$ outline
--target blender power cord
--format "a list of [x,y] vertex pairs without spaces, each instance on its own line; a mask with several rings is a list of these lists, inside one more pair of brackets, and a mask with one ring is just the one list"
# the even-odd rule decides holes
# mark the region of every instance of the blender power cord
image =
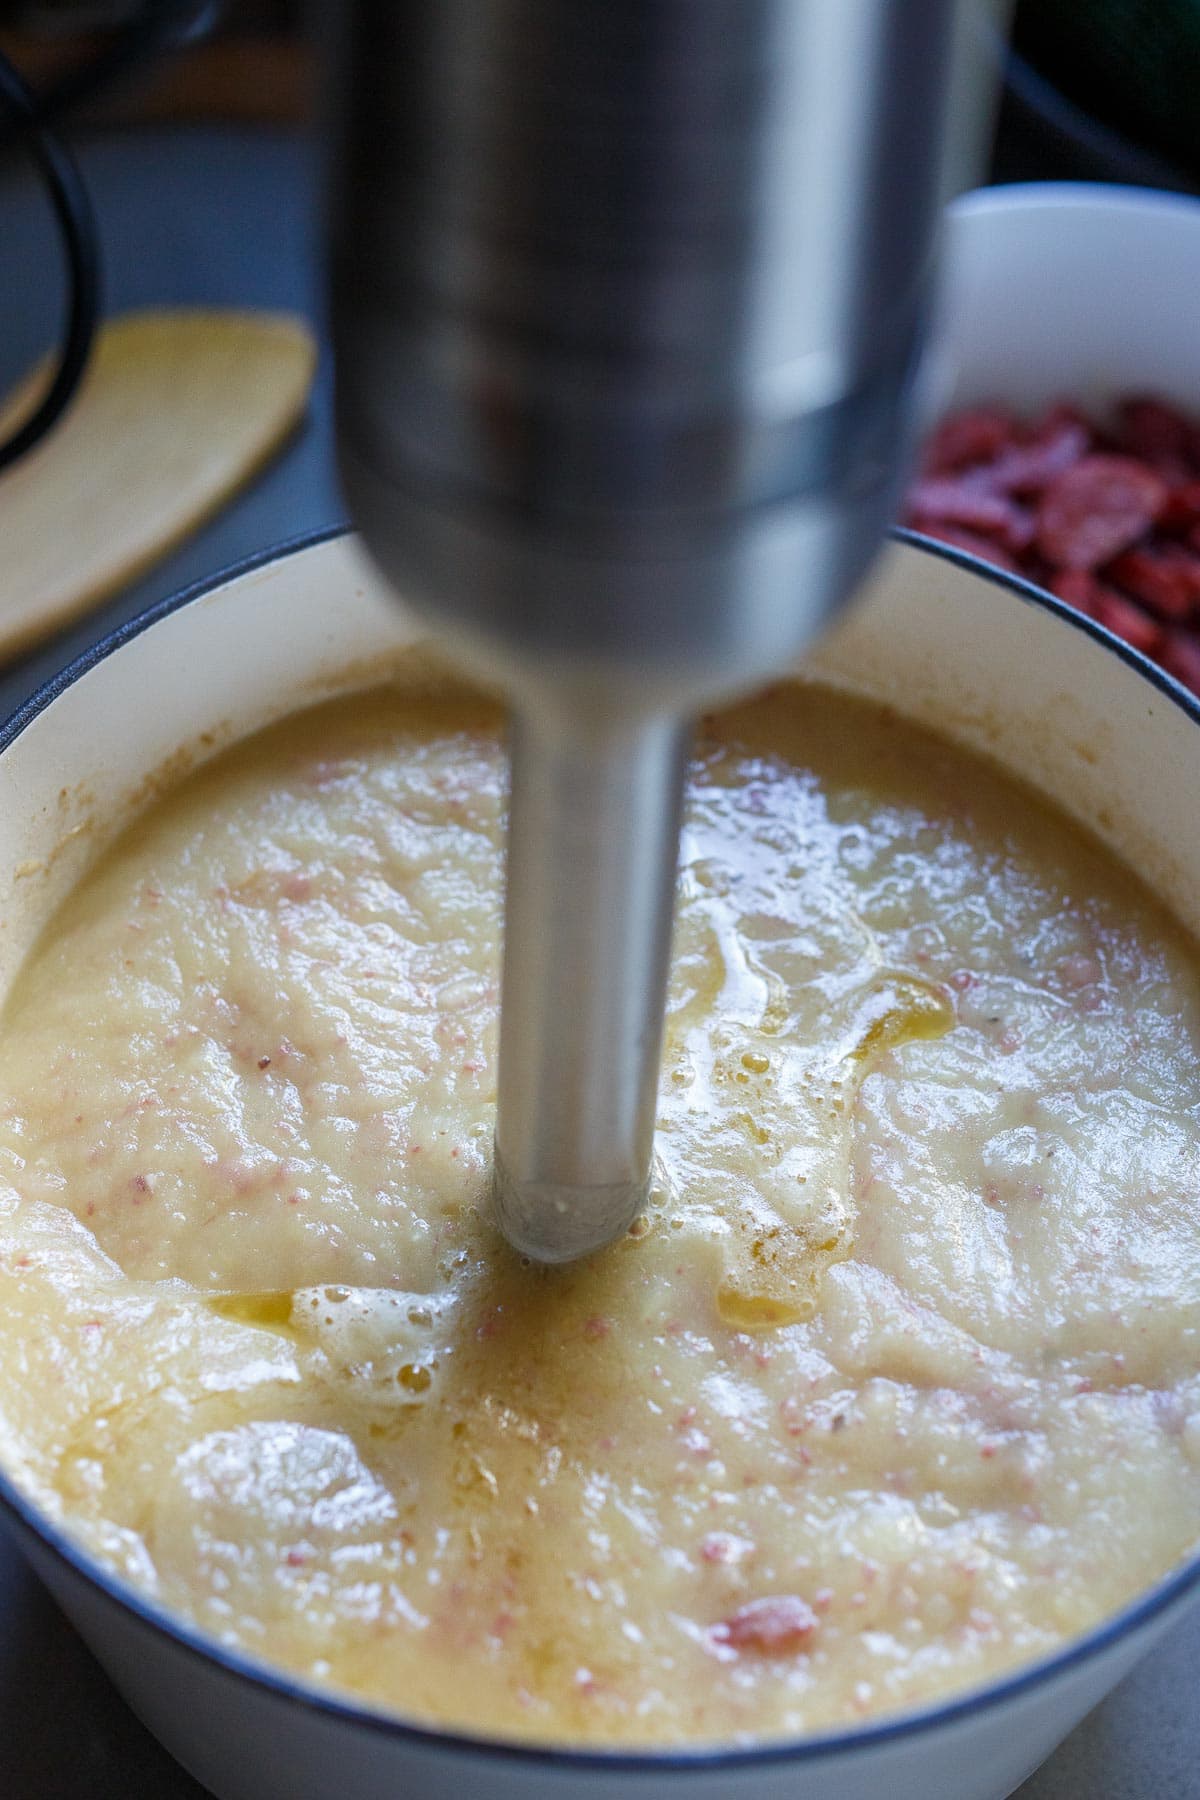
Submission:
[[96,335],[101,305],[101,261],[96,220],[84,181],[71,153],[53,129],[53,122],[63,113],[92,98],[146,60],[201,36],[210,26],[218,9],[210,0],[147,0],[103,52],[70,69],[41,95],[32,89],[9,59],[0,53],[0,151],[14,146],[27,152],[45,185],[58,225],[65,258],[69,299],[55,376],[35,409],[0,444],[0,472],[32,449],[60,418],[79,386]]
[[0,444],[0,470],[15,462],[41,440],[66,409],[82,377],[96,332],[100,305],[100,254],[94,211],[77,165],[64,144],[40,121],[37,98],[7,57],[0,54],[0,104],[20,126],[20,137],[45,184],[59,227],[66,264],[69,293],[65,328],[55,375],[35,410]]

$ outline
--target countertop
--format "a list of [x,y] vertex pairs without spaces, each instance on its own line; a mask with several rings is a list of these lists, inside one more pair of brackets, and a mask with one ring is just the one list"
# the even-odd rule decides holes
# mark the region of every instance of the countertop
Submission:
[[[315,178],[308,146],[300,136],[264,130],[190,127],[99,135],[80,149],[105,239],[107,301],[114,310],[151,303],[235,303],[290,308],[317,316]],[[18,1800],[203,1800],[203,1790],[179,1771],[130,1713],[6,1538],[0,1532],[0,1796]],[[1195,1671],[1200,1662],[1200,1614],[1183,1624],[1077,1731],[1020,1791],[1022,1800],[1200,1800],[1200,1722]],[[213,523],[116,600],[0,676],[0,718],[85,647],[149,603],[271,544],[329,525],[343,517],[332,468],[328,359],[324,356],[308,421],[279,461]],[[15,177],[0,184],[0,387],[40,348],[57,276],[55,244],[36,189]]]

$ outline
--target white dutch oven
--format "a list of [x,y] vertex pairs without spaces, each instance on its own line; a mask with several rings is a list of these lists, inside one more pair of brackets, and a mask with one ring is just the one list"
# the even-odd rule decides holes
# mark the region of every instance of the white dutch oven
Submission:
[[[1054,1656],[945,1704],[862,1728],[751,1750],[625,1756],[525,1749],[423,1730],[319,1692],[216,1645],[161,1611],[86,1557],[2,1480],[0,1502],[28,1557],[141,1717],[188,1769],[224,1800],[462,1800],[464,1796],[557,1800],[785,1800],[997,1800],[1010,1793],[1198,1595],[1200,1559],[1183,1566],[1116,1617]],[[332,537],[257,563],[233,578],[160,607],[99,646],[34,699],[0,735],[0,990],[6,985],[52,906],[114,826],[171,769],[318,695],[358,682],[414,630],[344,537]],[[1138,867],[1191,928],[1200,928],[1200,833],[1192,829],[1200,783],[1200,707],[1099,629],[1018,583],[984,573],[968,559],[899,542],[891,548],[862,606],[813,663],[823,675],[890,702],[998,759],[1060,802]]]

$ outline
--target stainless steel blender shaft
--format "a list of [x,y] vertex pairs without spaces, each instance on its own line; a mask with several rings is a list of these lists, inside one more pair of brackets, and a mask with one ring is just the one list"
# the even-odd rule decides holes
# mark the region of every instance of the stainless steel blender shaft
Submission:
[[544,1261],[567,1261],[608,1241],[627,1229],[644,1205],[651,1154],[687,741],[684,722],[661,714],[634,720],[605,708],[596,718],[529,712],[517,716],[512,736],[512,804],[509,837],[495,1190],[500,1225],[515,1246]]
[[702,704],[786,666],[855,588],[892,514],[924,331],[941,197],[953,43],[972,0],[359,0],[344,7],[331,212],[339,461],[351,508],[374,557],[465,661],[508,688],[516,711],[498,1121],[498,1203],[504,1229],[533,1256],[563,1259],[602,1242],[629,1222],[647,1180],[686,719]]

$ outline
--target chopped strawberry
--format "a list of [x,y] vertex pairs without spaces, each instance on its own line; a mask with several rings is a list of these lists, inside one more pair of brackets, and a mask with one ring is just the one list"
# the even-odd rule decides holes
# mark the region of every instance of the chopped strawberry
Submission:
[[1200,645],[1195,638],[1182,632],[1175,631],[1168,634],[1160,658],[1163,667],[1194,694],[1200,696]]
[[1177,484],[1170,491],[1159,522],[1166,529],[1185,530],[1200,523],[1200,480],[1193,478]]
[[1192,425],[1177,409],[1155,397],[1132,396],[1122,401],[1117,410],[1119,443],[1127,453],[1159,468],[1175,469],[1187,465]]
[[1163,630],[1159,623],[1134,602],[1101,584],[1102,590],[1095,599],[1091,611],[1092,618],[1121,638],[1133,648],[1149,656],[1157,655],[1163,640]]
[[1057,572],[1049,579],[1049,588],[1057,597],[1084,614],[1091,616],[1098,596],[1099,582],[1090,571],[1069,569]]
[[1025,444],[1017,445],[1005,451],[987,471],[989,482],[1000,491],[1024,497],[1036,497],[1055,479],[1086,456],[1090,447],[1090,434],[1079,424],[1063,420]]
[[1093,422],[1071,401],[1055,403],[1024,427],[1000,406],[977,407],[942,422],[930,443],[922,477],[910,489],[906,519],[919,531],[1043,587],[1162,665],[1200,694],[1200,423],[1156,396],[1129,396],[1116,409],[1111,431]]
[[1162,620],[1182,623],[1190,617],[1193,601],[1191,570],[1173,561],[1160,549],[1140,548],[1127,551],[1113,560],[1105,572],[1109,579]]
[[914,482],[908,496],[908,512],[913,523],[945,522],[987,535],[993,535],[1005,543],[1016,522],[1020,528],[1021,512],[1011,500],[982,486],[977,476],[927,477]]
[[925,448],[922,467],[931,475],[957,473],[975,464],[991,461],[1002,449],[1016,441],[1016,425],[1011,415],[1001,408],[977,407],[948,417],[934,431]]
[[1096,454],[1083,458],[1058,477],[1043,494],[1037,514],[1037,545],[1049,561],[1065,568],[1092,569],[1106,563],[1144,536],[1165,505],[1169,489],[1159,474],[1130,458]]

